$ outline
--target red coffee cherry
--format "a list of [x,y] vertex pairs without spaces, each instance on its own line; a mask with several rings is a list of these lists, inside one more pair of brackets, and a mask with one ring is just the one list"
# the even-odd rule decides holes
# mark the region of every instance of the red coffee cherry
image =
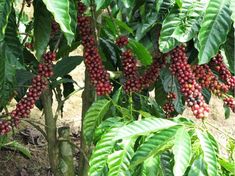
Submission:
[[180,85],[180,89],[185,98],[187,106],[191,107],[191,109],[196,118],[202,118],[207,117],[209,112],[209,108],[204,99],[201,93],[201,87],[196,81],[195,75],[193,73],[191,67],[187,62],[187,58],[184,46],[178,46],[170,53],[171,57],[171,62],[170,69],[173,75],[175,75]]
[[235,114],[235,102],[234,98],[230,97],[226,98],[223,99],[225,106],[226,104],[229,108],[230,106],[230,108]]

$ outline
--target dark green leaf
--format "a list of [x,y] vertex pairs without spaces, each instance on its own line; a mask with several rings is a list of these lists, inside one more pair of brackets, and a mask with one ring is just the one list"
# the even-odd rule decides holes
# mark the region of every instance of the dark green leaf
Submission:
[[51,30],[51,17],[49,12],[41,0],[38,0],[33,2],[34,6],[34,43],[34,47],[36,51],[36,56],[39,61],[40,61],[41,57],[45,51],[47,47],[50,38]]
[[54,77],[54,79],[58,77],[62,77],[70,72],[83,61],[83,57],[79,56],[67,56],[69,57],[65,57],[61,59],[61,60],[57,62],[53,69],[54,71],[53,79]]
[[14,0],[0,0],[0,40],[1,42],[4,38],[5,32],[7,26],[8,20],[9,17],[12,9],[13,1]]
[[150,65],[152,62],[152,57],[148,50],[140,43],[134,40],[129,40],[129,44],[128,45],[133,51],[136,55],[138,59],[139,60],[140,60],[142,64],[146,66],[146,65]]
[[234,50],[234,28],[231,28],[231,29],[227,37],[227,39],[224,45],[223,46],[225,53],[226,57],[229,67],[230,71],[233,73],[235,73],[235,61],[234,57],[235,59]]
[[104,9],[108,7],[112,1],[113,0],[95,0],[96,5],[96,9],[97,11],[101,9]]
[[209,2],[201,27],[201,28],[198,35],[199,43],[199,64],[204,64],[209,62],[211,58],[215,56],[218,52],[219,48],[225,41],[231,25],[231,11],[229,8],[230,3],[229,0],[214,0]]

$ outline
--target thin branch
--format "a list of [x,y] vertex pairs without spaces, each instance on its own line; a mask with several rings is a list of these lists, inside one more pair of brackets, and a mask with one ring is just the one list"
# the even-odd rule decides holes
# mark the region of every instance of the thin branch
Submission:
[[58,48],[63,35],[63,33],[61,33],[58,40],[57,41],[57,42],[53,51],[53,52],[57,52],[56,51]]
[[26,0],[23,0],[21,8],[18,19],[17,26],[19,27],[21,17],[22,17],[23,12],[26,2]]

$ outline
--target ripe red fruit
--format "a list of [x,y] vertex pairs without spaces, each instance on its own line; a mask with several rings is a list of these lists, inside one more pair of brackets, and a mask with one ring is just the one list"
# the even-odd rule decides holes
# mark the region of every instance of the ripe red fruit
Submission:
[[128,43],[128,38],[125,36],[119,36],[121,37],[117,38],[116,43],[117,46],[121,48],[127,45]]
[[106,69],[104,67],[102,63],[102,60],[100,56],[95,42],[95,38],[93,35],[92,31],[90,18],[83,15],[84,11],[85,12],[86,8],[83,3],[79,2],[78,5],[78,19],[77,17],[78,25],[79,33],[80,33],[82,40],[82,44],[84,47],[84,51],[85,65],[89,74],[89,76],[91,80],[91,82],[95,88],[98,96],[106,95],[110,94],[112,90],[112,85],[110,81],[110,76]]
[[223,61],[223,58],[221,54],[218,54],[211,60],[210,65],[210,66],[218,72],[221,78],[231,90],[235,90],[235,76],[232,75],[226,66]]
[[193,68],[192,69],[196,79],[203,88],[207,88],[208,89],[216,95],[220,97],[223,94],[227,92],[228,92],[229,88],[226,84],[219,82],[218,78],[216,77],[210,69],[208,65],[195,65],[191,67]]
[[[44,54],[42,63],[38,65],[38,75],[35,76],[32,80],[32,84],[29,88],[27,92],[25,97],[20,100],[17,104],[15,109],[10,113],[12,124],[13,126],[17,126],[19,123],[21,118],[24,118],[29,116],[32,108],[33,108],[35,103],[39,98],[41,94],[47,85],[48,84],[46,78],[48,78],[53,75],[52,74],[52,63],[56,58],[56,54],[53,52],[49,52],[45,54]],[[0,134],[4,134],[10,131],[10,123],[7,121],[0,121]]]
[[173,75],[175,75],[180,85],[180,89],[186,100],[186,102],[187,106],[191,107],[191,109],[196,118],[202,118],[207,117],[209,112],[209,108],[207,104],[205,102],[203,97],[201,93],[201,87],[196,81],[195,75],[193,73],[191,67],[187,62],[187,57],[185,52],[185,48],[184,46],[181,46],[177,47],[170,53],[171,57],[171,62],[170,69]]
[[229,108],[230,106],[230,108],[235,114],[235,102],[234,98],[230,97],[226,98],[223,99],[225,106],[226,104]]

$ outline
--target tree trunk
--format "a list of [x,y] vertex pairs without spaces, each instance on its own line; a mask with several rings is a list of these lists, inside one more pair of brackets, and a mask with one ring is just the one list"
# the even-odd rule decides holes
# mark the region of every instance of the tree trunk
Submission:
[[63,176],[74,176],[75,174],[73,159],[73,152],[70,139],[70,128],[68,127],[62,127],[58,129],[59,139],[59,159],[60,161],[59,166],[60,172],[61,172]]
[[94,91],[89,79],[89,77],[87,71],[85,71],[85,86],[84,90],[82,94],[82,116],[81,125],[80,142],[80,148],[81,148],[79,160],[79,176],[87,176],[88,174],[89,163],[87,162],[86,157],[89,158],[90,154],[90,152],[88,146],[86,146],[83,136],[83,122],[85,115],[85,114],[93,102],[94,100]]
[[54,119],[52,108],[52,93],[50,89],[48,87],[42,94],[42,100],[43,108],[45,115],[45,128],[47,136],[48,148],[48,154],[50,166],[52,171],[55,176],[60,176],[60,174],[58,170],[58,149],[57,138],[56,119]]

